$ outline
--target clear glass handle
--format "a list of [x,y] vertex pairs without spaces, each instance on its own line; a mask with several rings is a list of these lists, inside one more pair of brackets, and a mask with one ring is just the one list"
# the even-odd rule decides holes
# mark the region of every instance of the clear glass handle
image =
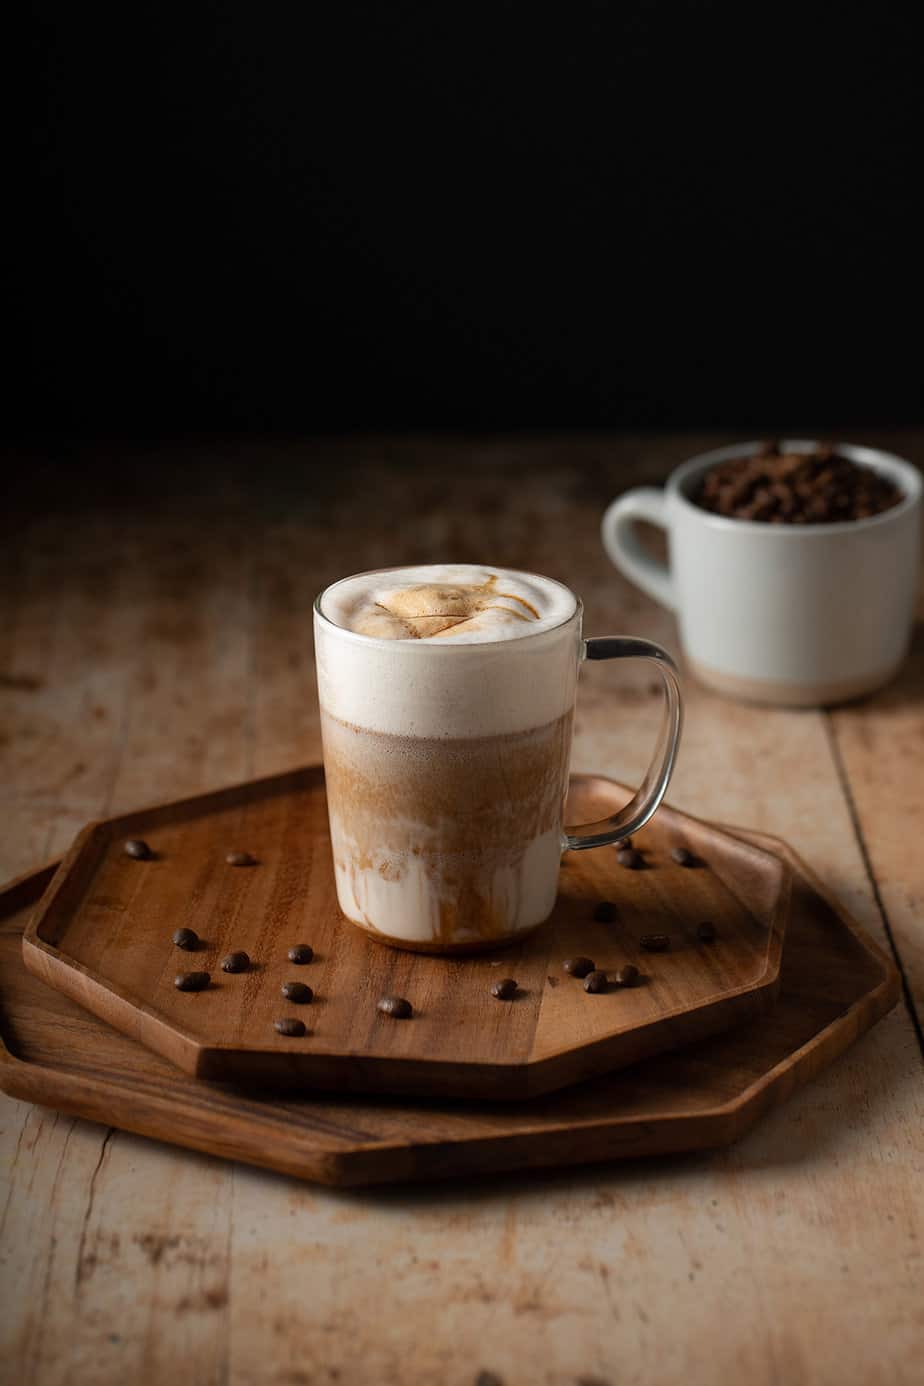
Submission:
[[587,639],[584,646],[585,657],[590,660],[640,658],[655,663],[664,682],[666,699],[665,712],[653,758],[640,787],[628,804],[617,814],[598,822],[564,829],[564,847],[573,851],[611,844],[627,837],[642,828],[652,816],[662,801],[671,777],[679,745],[682,726],[682,702],[678,670],[673,660],[660,646],[647,640],[625,637]]

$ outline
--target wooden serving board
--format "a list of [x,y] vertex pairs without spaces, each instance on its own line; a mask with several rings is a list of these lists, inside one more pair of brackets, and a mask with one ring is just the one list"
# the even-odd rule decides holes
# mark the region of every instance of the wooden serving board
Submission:
[[29,973],[23,965],[20,934],[55,872],[52,865],[0,891],[0,1087],[12,1096],[143,1135],[327,1184],[358,1185],[654,1155],[726,1145],[741,1137],[762,1115],[823,1069],[893,1007],[901,992],[895,967],[784,844],[751,834],[749,839],[785,857],[793,869],[792,911],[783,960],[779,1000],[772,1013],[731,1031],[554,1095],[504,1108],[491,1104],[380,1101],[344,1096],[248,1096],[228,1086],[197,1080],[115,1030]]
[[[744,1022],[773,1004],[788,906],[789,871],[778,857],[665,807],[636,842],[645,849],[645,870],[620,867],[611,847],[566,855],[554,917],[522,942],[492,954],[446,959],[386,948],[342,918],[336,903],[322,769],[316,767],[89,826],[80,834],[25,935],[25,964],[43,980],[194,1075],[222,1080],[313,1088],[502,1100],[532,1097]],[[600,777],[573,779],[568,821],[597,821],[621,807],[629,791]],[[564,958],[586,954],[611,975],[627,961],[639,966],[639,983],[592,996],[561,968]],[[414,1018],[398,1022],[377,1012],[376,1001],[389,993],[411,1000]],[[188,969],[207,970],[213,981],[202,993],[177,991],[174,976]],[[234,948],[246,950],[254,964],[245,974],[221,972],[220,958]],[[316,994],[310,1005],[292,1005],[280,996],[287,981],[305,982]],[[190,926],[205,943],[198,952],[182,952],[171,941],[177,926]],[[122,850],[126,838],[143,837],[156,855],[152,861],[135,861]],[[286,1016],[304,1021],[308,1035],[290,1039],[275,1032],[273,1019]],[[494,999],[491,985],[504,975],[515,978],[520,989],[512,1002]],[[316,950],[310,966],[295,966],[286,959],[290,945],[305,942]],[[648,954],[639,941],[647,934],[669,935],[670,951]],[[669,852],[682,843],[701,860],[692,870],[674,863]],[[232,867],[224,861],[229,848],[243,848],[257,859],[251,867]],[[716,942],[703,945],[695,932],[704,919],[715,922]],[[594,921],[600,901],[615,902],[615,921]]]

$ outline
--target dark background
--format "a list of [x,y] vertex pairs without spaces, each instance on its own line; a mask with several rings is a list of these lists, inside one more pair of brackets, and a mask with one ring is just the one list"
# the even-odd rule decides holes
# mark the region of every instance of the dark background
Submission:
[[313,431],[394,428],[755,427],[920,421],[920,225],[917,216],[920,56],[909,5],[866,7],[625,3],[276,5],[227,1],[178,7],[30,4],[21,49],[21,190],[9,207],[9,329],[14,351],[6,423],[14,434],[164,434],[180,431]]

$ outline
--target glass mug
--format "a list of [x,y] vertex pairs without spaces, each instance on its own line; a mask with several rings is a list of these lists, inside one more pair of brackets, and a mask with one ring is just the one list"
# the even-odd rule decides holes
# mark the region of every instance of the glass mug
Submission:
[[[323,608],[340,583],[323,591],[314,604],[314,625],[327,798],[338,900],[345,917],[380,941],[400,948],[439,953],[469,952],[517,939],[543,922],[555,907],[561,852],[612,844],[641,829],[660,805],[672,773],[681,732],[682,708],[677,666],[664,650],[648,640],[624,637],[582,638],[582,604],[568,589],[550,579],[512,573],[552,591],[567,617],[533,632],[476,643],[449,640],[387,639],[360,633],[333,621]],[[665,684],[665,715],[651,764],[637,793],[619,813],[590,825],[563,827],[578,673],[583,660],[639,658],[655,664]],[[381,570],[382,578],[408,570]]]

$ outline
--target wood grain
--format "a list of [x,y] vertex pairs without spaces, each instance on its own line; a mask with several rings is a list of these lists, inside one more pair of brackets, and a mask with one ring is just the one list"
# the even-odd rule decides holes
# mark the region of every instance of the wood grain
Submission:
[[[770,1015],[730,1032],[523,1106],[361,1104],[314,1097],[258,1096],[188,1077],[26,972],[18,948],[24,923],[53,876],[50,868],[14,884],[0,899],[0,1027],[7,1049],[0,1054],[0,1086],[12,1094],[153,1137],[330,1184],[361,1184],[456,1175],[697,1149],[734,1142],[765,1112],[821,1070],[887,1012],[899,997],[898,974],[892,965],[833,900],[825,899],[805,868],[784,845],[763,838],[764,845],[786,856],[796,872],[794,915],[784,957],[780,1000]],[[599,802],[600,786],[584,786],[588,798]]]
[[[215,1386],[306,1386],[304,1381],[469,1386],[486,1370],[510,1386],[573,1386],[580,1382],[855,1386],[916,1384],[924,1351],[920,1132],[924,1127],[921,1051],[903,1007],[730,1149],[675,1157],[346,1193],[281,1178],[0,1097],[0,1378],[46,1386],[193,1380]],[[588,633],[650,636],[677,653],[674,622],[614,572],[598,545],[599,514],[623,486],[658,483],[682,459],[735,438],[715,433],[225,441],[69,448],[71,468],[47,473],[34,453],[11,459],[17,485],[0,506],[0,804],[0,879],[62,853],[85,820],[283,770],[320,757],[307,612],[315,592],[348,570],[444,558],[515,563],[562,579],[584,597]],[[897,957],[915,948],[924,867],[913,819],[895,815],[879,787],[873,746],[857,778],[826,713],[751,709],[708,694],[688,679],[685,740],[670,794],[675,805],[708,819],[743,823],[791,840],[819,877],[884,948],[892,947],[880,905],[887,902]],[[574,767],[638,780],[659,722],[659,697],[640,670],[597,668],[581,680]],[[903,802],[913,802],[919,764],[913,715],[921,690],[901,676],[909,698],[895,780]],[[920,458],[924,434],[874,430],[861,441]],[[871,734],[881,744],[900,705],[886,702]]]
[[[776,993],[789,901],[789,870],[779,858],[666,807],[636,839],[646,869],[629,872],[608,849],[566,855],[553,918],[521,942],[489,955],[447,959],[384,948],[344,920],[337,907],[322,769],[318,766],[94,824],[80,833],[23,937],[25,966],[102,1018],[197,1077],[321,1089],[499,1100],[525,1099],[722,1031],[768,1010]],[[567,821],[600,821],[620,810],[632,792],[602,778],[576,777],[569,796]],[[639,969],[638,984],[591,997],[561,969],[565,957],[586,954],[611,978],[628,962]],[[410,998],[414,1018],[402,1024],[381,1016],[375,1003],[388,994]],[[174,976],[190,968],[207,971],[212,981],[203,993],[177,991]],[[235,948],[247,952],[252,966],[237,976],[221,972],[220,959]],[[302,1020],[309,1032],[295,1040],[276,1033],[273,1021],[284,1014]],[[519,986],[515,1000],[499,1004],[490,991],[500,975],[514,976]],[[311,1005],[294,1006],[280,996],[290,980],[312,987]],[[178,926],[195,931],[202,945],[192,954],[176,949],[171,937]],[[297,942],[310,942],[316,956],[308,967],[293,967],[286,954]],[[154,857],[137,861],[122,850],[129,838],[143,838]],[[669,952],[646,954],[641,940],[658,932],[669,937]],[[255,864],[237,869],[224,859],[235,846],[247,848]],[[685,869],[670,858],[676,846],[687,846],[700,864]],[[700,943],[696,927],[706,919],[716,926],[716,943]],[[598,923],[593,914],[602,900],[615,907],[616,919]]]

